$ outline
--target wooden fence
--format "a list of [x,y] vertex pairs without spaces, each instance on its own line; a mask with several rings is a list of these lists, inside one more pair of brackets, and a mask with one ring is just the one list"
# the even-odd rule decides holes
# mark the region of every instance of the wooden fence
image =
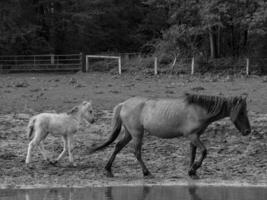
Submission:
[[[193,75],[197,73],[203,73],[208,72],[213,73],[228,72],[229,74],[240,73],[248,75],[253,74],[262,75],[266,75],[267,73],[267,58],[252,57],[250,58],[240,58],[233,60],[234,61],[224,63],[222,59],[214,59],[210,61],[208,61],[202,62],[202,67],[201,64],[193,57],[191,58],[183,58],[178,60],[175,65],[172,69],[170,69],[171,72],[176,71]],[[158,69],[161,71],[162,67],[158,62],[158,60],[156,56],[154,59],[154,75],[158,74]]]
[[64,71],[77,71],[82,70],[82,64],[83,66],[82,58],[82,54],[80,53],[81,54],[76,54],[56,55],[52,54],[44,55],[22,55],[4,56],[0,56],[0,72],[4,73],[15,72],[34,72],[38,71],[39,72],[43,71],[47,72]]

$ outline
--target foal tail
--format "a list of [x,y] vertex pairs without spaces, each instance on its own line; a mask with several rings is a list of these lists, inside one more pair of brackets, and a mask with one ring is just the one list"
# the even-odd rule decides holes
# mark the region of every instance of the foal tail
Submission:
[[31,118],[28,125],[27,130],[27,136],[29,140],[30,138],[30,141],[33,137],[34,127],[36,119],[35,118]]
[[93,153],[99,150],[103,149],[112,143],[118,136],[121,130],[122,125],[122,121],[120,116],[120,112],[123,104],[121,103],[114,108],[113,112],[112,127],[112,132],[110,136],[107,141],[106,141],[101,145],[90,150],[90,153]]

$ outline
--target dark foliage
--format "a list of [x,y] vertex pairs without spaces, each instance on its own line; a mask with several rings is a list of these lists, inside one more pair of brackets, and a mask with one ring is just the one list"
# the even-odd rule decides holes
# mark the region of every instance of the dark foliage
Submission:
[[265,56],[267,43],[266,25],[267,11],[267,3],[263,0],[236,0],[232,1],[224,0],[185,0],[170,1],[164,0],[8,0],[0,2],[0,55],[15,54],[69,53],[124,52],[147,52],[155,49],[160,53],[168,53],[176,56],[189,56],[198,54],[209,58],[230,57],[237,57],[249,55]]

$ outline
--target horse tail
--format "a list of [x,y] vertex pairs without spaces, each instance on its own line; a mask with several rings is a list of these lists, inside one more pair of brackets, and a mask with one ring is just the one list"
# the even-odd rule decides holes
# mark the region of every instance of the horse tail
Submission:
[[120,116],[120,112],[123,104],[121,103],[115,107],[113,111],[112,126],[112,132],[110,136],[107,141],[106,141],[101,145],[90,150],[90,153],[93,153],[99,150],[103,149],[112,143],[118,136],[121,130],[122,125],[122,121]]
[[27,136],[29,140],[30,138],[30,141],[33,137],[34,127],[36,119],[34,118],[32,118],[32,120],[31,118],[27,128]]

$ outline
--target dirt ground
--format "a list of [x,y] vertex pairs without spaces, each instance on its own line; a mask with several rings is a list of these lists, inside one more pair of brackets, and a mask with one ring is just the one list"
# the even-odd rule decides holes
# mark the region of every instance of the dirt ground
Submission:
[[[139,74],[125,74],[121,76],[104,73],[95,73],[89,74],[77,73],[75,74],[10,74],[0,75],[0,187],[36,186],[44,185],[49,186],[53,185],[68,186],[102,185],[156,183],[174,183],[191,181],[186,175],[189,163],[189,142],[184,138],[165,140],[146,135],[144,140],[143,151],[143,158],[147,166],[155,178],[151,179],[143,179],[141,169],[133,154],[131,143],[118,154],[113,166],[114,178],[106,178],[103,169],[114,148],[114,144],[102,151],[92,155],[88,155],[88,149],[95,143],[101,143],[109,136],[110,122],[113,107],[120,102],[132,96],[161,97],[180,97],[186,92],[203,94],[232,96],[248,94],[248,103],[249,115],[253,131],[251,135],[244,137],[237,131],[228,118],[214,123],[208,128],[202,138],[208,150],[208,156],[199,170],[200,182],[232,182],[258,184],[267,185],[267,77],[242,77],[210,75],[192,77],[185,75],[166,75],[154,76]],[[42,160],[40,153],[37,151],[33,156],[32,169],[24,165],[28,141],[25,132],[29,117],[39,112],[50,111],[63,112],[84,100],[92,99],[96,112],[97,122],[91,126],[83,126],[75,138],[75,144],[74,155],[77,167],[70,166],[66,157],[57,166],[51,165]],[[45,142],[46,148],[54,159],[62,150],[61,139],[50,136]]]

